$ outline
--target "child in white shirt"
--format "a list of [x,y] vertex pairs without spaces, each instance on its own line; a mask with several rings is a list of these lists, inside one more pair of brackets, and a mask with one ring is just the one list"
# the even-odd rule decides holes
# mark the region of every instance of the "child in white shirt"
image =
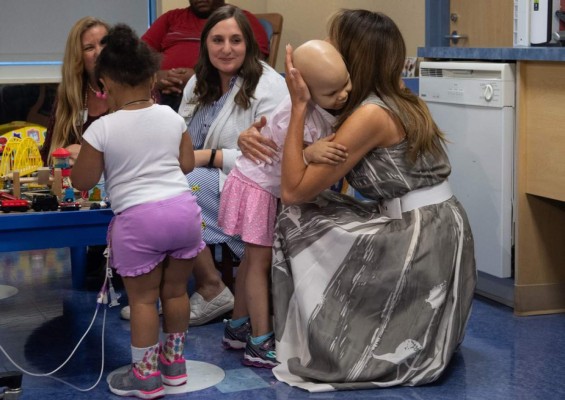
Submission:
[[[104,171],[106,188],[112,199],[112,207],[115,214],[108,231],[111,264],[122,277],[131,309],[131,341],[132,363],[128,371],[115,373],[109,381],[110,391],[121,396],[135,396],[146,399],[161,397],[166,393],[163,384],[178,386],[187,382],[186,366],[183,352],[190,312],[187,285],[194,263],[194,259],[205,246],[201,236],[201,213],[184,175],[194,168],[195,160],[191,139],[187,131],[184,119],[169,107],[152,103],[151,92],[159,66],[158,58],[127,25],[120,24],[113,27],[102,41],[105,46],[98,57],[95,72],[108,96],[108,103],[113,112],[94,121],[84,134],[82,146],[72,172],[73,185],[80,190],[87,190],[97,184]],[[163,336],[159,342],[159,317],[156,304],[160,298],[163,310]]]

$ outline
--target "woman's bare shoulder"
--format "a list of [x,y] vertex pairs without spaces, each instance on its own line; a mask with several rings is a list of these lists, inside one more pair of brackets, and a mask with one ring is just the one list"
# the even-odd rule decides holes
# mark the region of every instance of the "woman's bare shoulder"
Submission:
[[[368,147],[372,148],[381,146],[385,143],[389,142],[392,137],[396,137],[397,133],[397,128],[394,122],[394,118],[390,111],[378,105],[371,103],[359,106],[344,123],[337,132],[336,140],[339,141],[340,136],[346,138],[347,142],[354,143],[363,144],[362,147]],[[349,146],[350,144],[343,143]]]

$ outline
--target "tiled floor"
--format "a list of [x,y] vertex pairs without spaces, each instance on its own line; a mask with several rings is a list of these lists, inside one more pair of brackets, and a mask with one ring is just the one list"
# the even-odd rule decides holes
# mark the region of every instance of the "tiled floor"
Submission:
[[[214,364],[225,370],[226,376],[218,385],[201,391],[169,397],[175,399],[410,399],[416,400],[467,399],[496,399],[550,400],[565,399],[565,314],[521,318],[513,316],[511,309],[476,297],[465,340],[447,372],[440,381],[428,386],[311,394],[275,381],[270,371],[246,368],[240,364],[241,353],[222,350],[220,343],[223,326],[220,321],[189,330],[186,357]],[[18,289],[18,294],[0,300],[0,344],[19,365],[35,373],[46,373],[58,367],[69,355],[89,325],[96,308],[96,290],[76,291],[71,289],[68,250],[55,250],[0,254],[0,285],[9,285]],[[24,376],[21,399],[63,400],[68,399],[118,399],[108,391],[105,379],[109,372],[128,363],[130,358],[128,322],[119,319],[119,307],[107,309],[105,325],[102,307],[90,332],[69,363],[54,374],[55,378]],[[83,392],[69,385],[84,389],[94,385],[100,374],[102,360],[101,339],[103,331],[105,340],[104,367],[101,381],[91,391]],[[0,355],[0,372],[16,369],[4,355]]]

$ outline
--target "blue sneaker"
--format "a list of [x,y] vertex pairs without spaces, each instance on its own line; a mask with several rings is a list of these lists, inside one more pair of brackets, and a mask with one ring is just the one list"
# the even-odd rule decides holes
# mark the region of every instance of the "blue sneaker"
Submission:
[[242,363],[247,366],[271,369],[279,364],[276,359],[275,340],[273,335],[272,335],[262,343],[257,345],[253,344],[250,337],[248,338]]
[[224,320],[225,326],[224,330],[224,334],[222,340],[223,347],[226,349],[239,350],[245,349],[247,342],[247,340],[251,333],[251,325],[249,320],[242,325],[236,328],[231,327],[230,322],[232,320]]

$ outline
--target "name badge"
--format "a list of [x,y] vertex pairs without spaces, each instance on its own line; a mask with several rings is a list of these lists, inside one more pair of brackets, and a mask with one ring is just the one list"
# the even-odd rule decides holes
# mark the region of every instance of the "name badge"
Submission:
[[194,102],[189,101],[189,102],[182,102],[179,108],[179,115],[184,118],[186,119],[190,119],[193,117],[196,110],[197,104]]

